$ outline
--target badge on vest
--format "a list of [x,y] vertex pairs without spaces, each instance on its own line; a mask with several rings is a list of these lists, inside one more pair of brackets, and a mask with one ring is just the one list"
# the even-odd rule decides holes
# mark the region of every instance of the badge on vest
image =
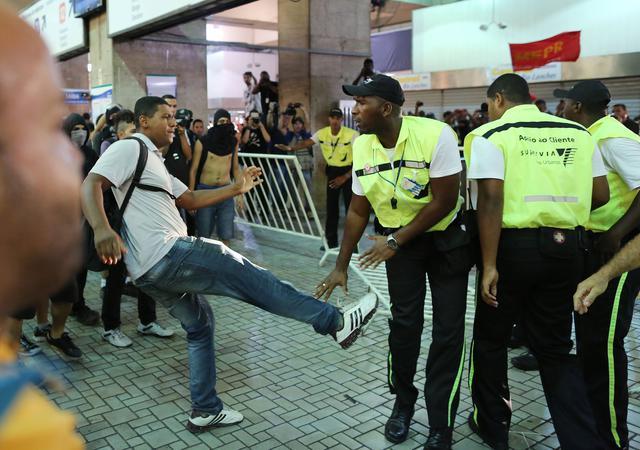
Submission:
[[402,181],[402,188],[408,191],[415,197],[419,195],[422,191],[424,188],[424,186],[418,183],[414,180],[407,178],[409,177],[404,177]]

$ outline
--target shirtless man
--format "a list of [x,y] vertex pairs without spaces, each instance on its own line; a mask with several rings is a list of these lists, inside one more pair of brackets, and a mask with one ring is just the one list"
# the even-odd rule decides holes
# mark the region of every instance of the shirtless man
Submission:
[[[229,112],[221,108],[214,115],[214,126],[195,144],[193,160],[190,168],[189,186],[190,190],[217,189],[231,184],[231,172],[236,180],[242,176],[238,161],[238,140]],[[207,238],[211,236],[215,230],[219,239],[227,245],[234,234],[234,198],[229,199],[215,205],[198,210],[196,214],[196,228],[198,236]],[[242,197],[238,196],[238,207],[243,208]]]

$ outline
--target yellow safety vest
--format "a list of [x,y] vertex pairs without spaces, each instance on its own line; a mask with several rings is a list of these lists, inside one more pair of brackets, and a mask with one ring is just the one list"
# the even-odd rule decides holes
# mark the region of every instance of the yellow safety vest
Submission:
[[352,145],[353,137],[356,131],[347,127],[342,126],[337,136],[332,135],[330,126],[321,129],[317,132],[320,146],[327,165],[337,167],[344,167],[351,166],[353,161],[353,156]]
[[[591,212],[590,219],[586,228],[598,232],[603,232],[608,230],[626,213],[637,194],[637,190],[631,190],[617,172],[609,172],[607,176],[610,192],[610,199],[608,203]],[[611,138],[627,138],[640,143],[640,137],[631,131],[613,117],[606,116],[593,123],[588,129],[596,142]]]
[[[353,146],[353,168],[367,198],[375,212],[380,223],[386,228],[398,228],[406,225],[433,199],[429,184],[429,168],[434,150],[443,131],[454,133],[446,124],[432,119],[413,117],[403,117],[401,128],[395,149],[393,163],[375,134],[359,135]],[[459,197],[457,204],[447,216],[427,231],[440,231],[446,229],[458,212],[462,203],[462,197]]]
[[502,152],[505,166],[504,181],[504,191],[503,228],[527,228],[550,227],[570,229],[587,224],[590,212],[592,192],[592,160],[595,144],[588,131],[580,125],[568,120],[540,112],[535,105],[518,105],[507,110],[501,118],[475,129],[465,138],[464,149],[468,167],[472,167],[474,156],[471,151],[473,140],[478,137],[486,138]]

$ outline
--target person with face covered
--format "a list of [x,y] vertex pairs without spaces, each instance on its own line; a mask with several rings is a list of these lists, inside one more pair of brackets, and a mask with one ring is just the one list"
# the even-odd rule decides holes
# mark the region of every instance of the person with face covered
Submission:
[[[83,166],[82,172],[85,178],[97,160],[98,156],[91,146],[89,140],[89,132],[84,119],[81,115],[73,113],[67,116],[63,123],[63,129],[65,133],[80,151],[82,155]],[[73,306],[70,314],[75,317],[81,324],[90,326],[98,324],[100,314],[87,306],[83,294],[84,288],[86,283],[87,269],[83,268],[78,274],[77,279],[77,297],[73,299]],[[65,286],[63,290],[69,292],[70,290],[69,286]],[[54,308],[52,308],[52,314],[54,314]]]
[[[238,145],[239,141],[236,136],[236,131],[228,111],[219,108],[214,117],[214,126],[195,144],[193,161],[190,169],[189,186],[191,190],[218,189],[231,184],[231,173],[236,180],[242,176],[238,160]],[[198,236],[208,238],[216,231],[218,238],[227,245],[233,234],[233,225],[235,213],[233,197],[222,202],[199,210],[196,215],[196,231]],[[239,207],[243,207],[242,197],[238,197]]]

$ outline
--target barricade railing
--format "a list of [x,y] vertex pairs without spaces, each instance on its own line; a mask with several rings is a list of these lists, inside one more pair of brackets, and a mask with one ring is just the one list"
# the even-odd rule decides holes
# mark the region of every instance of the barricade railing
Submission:
[[245,205],[243,210],[236,209],[237,220],[254,227],[279,231],[299,236],[310,237],[318,239],[327,251],[328,247],[323,228],[309,190],[305,181],[304,174],[295,155],[279,155],[246,153],[240,152],[238,155],[240,164],[247,166],[256,166],[263,171],[262,183],[243,196]]

